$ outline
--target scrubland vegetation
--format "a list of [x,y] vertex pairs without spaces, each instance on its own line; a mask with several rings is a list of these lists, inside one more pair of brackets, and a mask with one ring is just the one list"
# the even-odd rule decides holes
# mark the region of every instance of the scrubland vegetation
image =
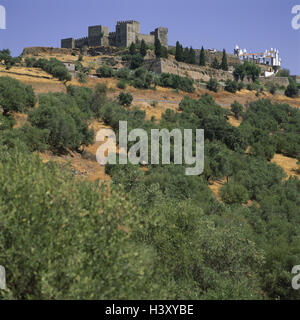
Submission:
[[[236,117],[243,120],[239,127],[232,127],[226,119],[230,111],[222,109],[208,93],[196,100],[186,97],[181,101],[179,113],[168,109],[159,122],[147,121],[144,112],[137,108],[124,108],[121,104],[129,105],[130,96],[124,93],[119,103],[108,99],[105,85],[98,85],[94,90],[82,87],[68,86],[67,93],[50,93],[36,96],[31,88],[11,78],[1,77],[0,82],[0,104],[4,111],[0,118],[0,264],[6,267],[8,288],[0,293],[1,298],[14,299],[300,299],[299,292],[291,288],[291,268],[300,262],[300,181],[297,177],[287,179],[282,169],[269,161],[277,152],[299,159],[300,141],[300,111],[285,104],[272,103],[268,100],[259,100],[243,106],[235,102],[231,107]],[[89,128],[89,120],[98,117],[117,132],[120,120],[128,122],[128,129],[143,128],[148,131],[155,128],[205,129],[205,169],[201,176],[185,176],[185,165],[149,165],[146,171],[135,165],[106,165],[106,171],[112,178],[111,185],[88,182],[75,176],[67,167],[50,162],[45,165],[34,152],[48,150],[57,153],[64,153],[92,143],[94,134]],[[138,81],[134,86],[143,88],[156,83],[143,68],[132,71],[123,68],[114,75],[127,83]],[[190,82],[175,76],[163,75],[157,80],[160,85],[190,91]],[[220,190],[221,202],[216,199],[208,185],[217,178],[227,181]],[[24,125],[14,129],[13,112],[28,113],[28,122]]]

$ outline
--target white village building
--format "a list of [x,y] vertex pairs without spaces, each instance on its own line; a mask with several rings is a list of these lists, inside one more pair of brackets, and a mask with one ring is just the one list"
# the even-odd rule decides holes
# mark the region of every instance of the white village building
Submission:
[[265,52],[253,53],[248,53],[246,49],[240,49],[238,45],[237,44],[234,50],[234,54],[238,56],[240,60],[245,61],[268,65],[270,67],[269,71],[265,71],[265,77],[271,76],[277,73],[281,66],[281,59],[279,56],[279,50],[271,48],[271,50],[265,50]]

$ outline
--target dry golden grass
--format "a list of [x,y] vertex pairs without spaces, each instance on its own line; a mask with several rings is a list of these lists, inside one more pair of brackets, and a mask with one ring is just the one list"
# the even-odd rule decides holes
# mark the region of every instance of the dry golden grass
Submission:
[[8,70],[6,70],[4,66],[0,66],[0,69],[1,75],[12,75],[19,76],[17,75],[23,76],[41,78],[49,79],[53,79],[52,75],[51,75],[44,71],[38,68],[29,68],[18,66],[14,66],[12,67]]
[[228,116],[229,120],[228,118],[228,122],[233,126],[236,127],[240,126],[240,125],[242,122],[242,118],[238,119],[237,119],[233,116]]
[[14,126],[14,128],[19,128],[24,125],[27,121],[28,116],[27,114],[19,113],[14,113],[13,115],[14,119],[16,122]]
[[275,163],[278,165],[283,168],[283,169],[287,175],[287,179],[291,176],[297,176],[299,179],[300,177],[300,173],[299,175],[300,167],[297,163],[297,159],[292,158],[285,156],[281,154],[275,154],[273,159],[270,161]]
[[221,180],[213,181],[213,184],[209,184],[209,187],[215,196],[218,201],[220,202],[222,201],[221,197],[219,193],[221,187],[226,183],[226,179]]
[[[99,179],[101,181],[109,181],[110,177],[105,174],[105,166],[99,164],[96,159],[96,155],[98,147],[104,142],[95,142],[89,146],[84,149],[83,155],[75,152],[71,152],[67,155],[58,156],[48,151],[44,153],[39,153],[44,163],[45,162],[52,161],[60,163],[70,163],[70,167],[74,169],[76,174],[87,178],[88,180],[93,182]],[[89,127],[94,130],[95,134],[101,129],[109,127],[104,124],[101,120],[94,120]]]

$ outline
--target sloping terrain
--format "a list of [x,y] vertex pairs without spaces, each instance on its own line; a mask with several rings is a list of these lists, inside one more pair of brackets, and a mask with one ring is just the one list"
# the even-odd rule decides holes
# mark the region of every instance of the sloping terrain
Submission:
[[[273,95],[268,92],[263,92],[257,97],[255,91],[251,91],[244,89],[233,94],[225,91],[214,92],[199,88],[193,93],[188,93],[158,86],[153,90],[142,90],[129,86],[125,90],[131,93],[134,99],[132,107],[137,106],[146,112],[146,117],[149,121],[153,116],[157,120],[161,120],[161,116],[167,109],[178,110],[179,102],[187,95],[194,99],[198,98],[205,93],[209,93],[215,100],[219,104],[226,109],[230,109],[230,105],[235,101],[245,105],[249,102],[263,98],[267,98],[274,102],[283,103],[287,103],[296,108],[300,108],[300,97],[292,99],[280,94]],[[2,65],[0,68],[0,76],[9,76],[15,78],[28,85],[32,85],[36,93],[59,92],[66,92],[66,85],[53,77],[46,72],[37,68],[13,67],[7,71]],[[84,156],[76,153],[71,153],[67,156],[57,156],[48,152],[41,155],[45,162],[52,160],[64,162],[70,161],[71,165],[75,171],[93,181],[98,178],[103,179],[110,179],[105,174],[104,167],[100,167],[96,161],[95,156],[99,144],[96,143],[86,148]],[[76,78],[66,84],[93,88],[100,83],[105,83],[109,89],[108,96],[113,99],[116,99],[122,90],[117,87],[118,80],[114,78],[98,78],[93,76],[88,78],[86,83],[82,84]],[[71,50],[61,51],[38,50],[38,53],[29,51],[25,56],[39,58],[55,58],[64,62],[77,61],[79,57],[71,55]],[[281,166],[289,176],[300,175],[296,171],[298,167],[296,159],[289,158],[282,155],[277,154],[272,161]],[[110,57],[104,55],[94,57],[84,56],[82,63],[85,67],[90,66],[93,74],[100,60]],[[91,124],[95,132],[106,126],[99,120],[94,120]],[[241,124],[242,119],[237,120],[233,115],[229,115],[228,121],[231,125],[236,127]],[[26,116],[17,114],[15,116],[17,122],[16,127],[20,126],[26,122]],[[210,187],[218,198],[218,189],[222,184],[216,183]]]

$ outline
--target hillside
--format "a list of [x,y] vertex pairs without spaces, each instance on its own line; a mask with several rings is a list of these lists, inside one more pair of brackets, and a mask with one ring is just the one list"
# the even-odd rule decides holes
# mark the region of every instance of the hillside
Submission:
[[[232,74],[224,70],[211,71],[222,76],[216,82],[218,90],[208,90],[209,80],[194,80],[181,74],[156,73],[144,68],[153,57],[153,52],[149,49],[143,61],[133,53],[115,50],[98,55],[81,56],[79,51],[51,48],[27,48],[14,64],[0,66],[0,212],[1,246],[0,264],[8,266],[8,289],[0,292],[0,298],[9,299],[242,299],[299,299],[299,293],[290,287],[290,269],[300,259],[299,234],[300,213],[299,208],[300,179],[299,155],[300,97],[290,98],[284,95],[284,88],[277,86],[275,94],[271,94],[267,85],[247,79],[239,89],[232,80],[226,82],[222,75],[232,79]],[[141,127],[150,139],[153,130],[176,129],[183,135],[185,129],[205,129],[204,170],[200,175],[186,175],[186,168],[195,165],[175,163],[175,154],[170,151],[170,164],[151,164],[148,159],[155,146],[148,147],[148,158],[139,159],[138,163],[99,165],[96,157],[98,149],[104,142],[96,142],[97,132],[102,129],[119,130],[119,121],[127,121],[128,132]],[[191,141],[191,153],[199,158],[197,142]],[[180,69],[196,72],[198,67],[183,63]],[[210,77],[211,66],[201,68],[201,76]],[[68,72],[66,64],[76,63],[77,72]],[[174,64],[175,58],[170,53],[167,63]],[[124,150],[117,146],[116,151],[117,157]],[[141,157],[142,149],[135,152],[136,157]],[[128,149],[133,146],[134,141],[128,141]],[[114,140],[110,132],[109,143]],[[173,138],[170,144],[175,149]]]
[[[216,93],[199,87],[194,93],[190,93],[157,86],[155,90],[142,90],[129,86],[126,91],[131,93],[133,97],[133,102],[131,108],[137,107],[146,112],[146,117],[149,121],[153,116],[159,121],[162,115],[168,109],[178,111],[178,107],[181,100],[186,96],[196,99],[205,93],[209,93],[220,106],[226,110],[230,110],[230,106],[235,100],[243,105],[262,98],[270,99],[272,102],[287,103],[296,108],[300,108],[300,98],[289,98],[282,94],[278,93],[273,95],[268,92],[264,92],[258,98],[255,91],[250,91],[245,89],[238,91],[234,94],[223,90]],[[28,85],[32,86],[37,94],[52,92],[66,92],[66,86],[60,81],[39,68],[32,68],[15,66],[6,71],[3,65],[0,69],[0,74],[4,76],[10,76]],[[70,160],[71,164],[77,174],[87,176],[92,182],[98,178],[108,179],[109,177],[105,175],[103,168],[99,169],[95,157],[98,144],[87,147],[87,153],[91,150],[93,160],[84,158],[81,155],[74,153],[70,156],[64,157],[52,155],[48,153],[40,155],[45,163],[50,160],[66,163]],[[67,49],[45,48],[39,47],[37,48],[26,48],[23,52],[23,58],[29,57],[42,58],[46,59],[55,58],[63,62],[77,61],[79,57],[72,55],[72,50]],[[95,77],[88,78],[86,83],[82,84],[77,79],[73,79],[68,85],[93,88],[98,84],[105,84],[110,89],[107,95],[115,101],[122,90],[117,87],[118,80],[114,78],[102,78]],[[285,157],[281,155],[276,155],[273,160],[284,169],[289,176],[300,176],[297,172],[298,165],[296,159]],[[82,63],[85,66],[92,65],[91,74],[95,73],[98,64],[105,63],[110,58],[116,58],[117,53],[110,55],[106,54],[98,56],[84,56]],[[241,123],[241,119],[237,120],[232,113],[228,118],[228,122],[233,126],[238,127]],[[103,128],[103,123],[95,121],[91,126],[95,129]],[[212,186],[212,189],[218,197],[217,188]]]

